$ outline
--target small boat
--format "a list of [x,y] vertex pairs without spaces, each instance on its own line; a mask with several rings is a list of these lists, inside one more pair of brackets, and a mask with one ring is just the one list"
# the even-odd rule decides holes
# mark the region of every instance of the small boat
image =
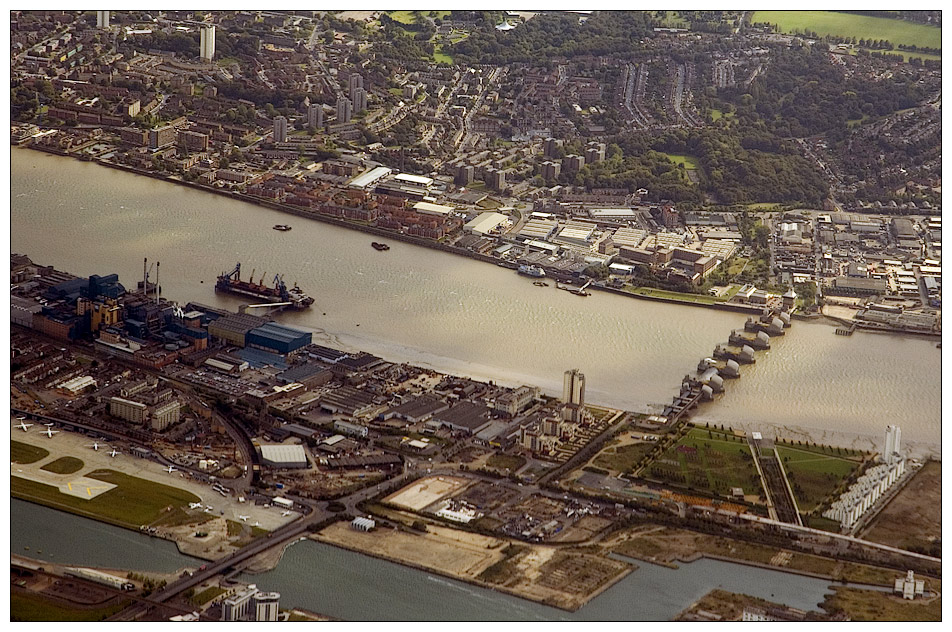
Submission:
[[386,251],[390,249],[389,245],[388,245],[384,243],[376,242],[372,242],[372,247],[379,251]]
[[548,283],[547,283],[543,281],[535,281],[534,280],[533,285],[540,287],[548,287]]
[[277,224],[273,226],[274,231],[275,230],[282,231],[289,231],[293,228],[289,225],[283,224]]

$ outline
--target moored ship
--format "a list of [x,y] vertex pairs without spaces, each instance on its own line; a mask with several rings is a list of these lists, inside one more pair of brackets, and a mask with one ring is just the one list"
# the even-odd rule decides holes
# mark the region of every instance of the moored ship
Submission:
[[533,265],[526,265],[524,264],[519,266],[517,273],[536,278],[541,278],[546,276],[545,271],[541,267]]
[[274,286],[264,285],[264,274],[259,282],[255,282],[253,276],[255,271],[252,271],[252,278],[247,281],[240,280],[240,263],[238,263],[232,271],[219,276],[215,288],[218,291],[252,297],[266,303],[287,303],[287,307],[294,309],[304,309],[309,307],[314,303],[314,299],[303,292],[296,284],[289,289],[283,280],[283,276],[276,274],[274,278]]

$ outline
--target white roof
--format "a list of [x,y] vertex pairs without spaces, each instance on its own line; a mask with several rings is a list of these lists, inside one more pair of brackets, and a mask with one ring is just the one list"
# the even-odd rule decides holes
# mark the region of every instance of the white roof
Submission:
[[355,188],[365,188],[392,173],[392,169],[385,167],[377,167],[369,171],[360,174],[352,179],[348,186]]
[[636,215],[635,211],[630,208],[611,208],[607,209],[593,209],[589,210],[589,215],[596,218],[601,217],[635,217]]
[[59,387],[73,391],[80,390],[91,385],[96,385],[96,380],[89,376],[80,376],[82,377],[77,377],[65,382],[61,383]]
[[445,215],[455,210],[453,207],[425,202],[422,201],[417,203],[413,207],[413,209],[419,212],[423,213]]
[[337,434],[323,441],[324,444],[331,446],[336,444],[345,439],[344,435]]
[[493,230],[508,220],[508,216],[495,212],[484,212],[464,225],[464,231],[468,230],[480,234],[485,234]]
[[272,445],[261,445],[262,458],[267,461],[274,463],[284,463],[307,464],[307,459],[306,454],[303,446],[295,444],[274,444]]
[[433,182],[432,178],[410,174],[401,173],[394,176],[394,179],[424,186],[430,186]]

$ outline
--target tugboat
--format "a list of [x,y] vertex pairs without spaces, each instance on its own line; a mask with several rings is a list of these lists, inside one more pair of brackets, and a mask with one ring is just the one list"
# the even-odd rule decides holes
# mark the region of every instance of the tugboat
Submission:
[[379,251],[386,251],[390,249],[389,245],[388,245],[384,243],[376,242],[372,242],[372,247]]
[[275,230],[282,231],[289,231],[293,228],[291,226],[284,224],[277,224],[273,226],[274,231]]

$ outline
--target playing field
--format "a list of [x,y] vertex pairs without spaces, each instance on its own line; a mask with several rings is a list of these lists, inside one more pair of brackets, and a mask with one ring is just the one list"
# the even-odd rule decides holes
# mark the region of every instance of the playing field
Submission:
[[768,23],[775,24],[785,33],[812,31],[821,36],[831,35],[861,39],[887,40],[897,47],[901,44],[941,49],[941,28],[897,19],[864,16],[826,11],[755,11],[751,19],[752,23]]

